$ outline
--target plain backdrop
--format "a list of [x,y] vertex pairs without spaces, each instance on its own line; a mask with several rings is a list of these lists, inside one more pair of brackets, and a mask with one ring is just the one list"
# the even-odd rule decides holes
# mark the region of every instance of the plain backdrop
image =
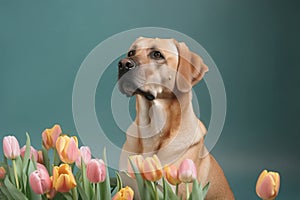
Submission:
[[[77,134],[72,113],[72,96],[73,84],[80,65],[91,50],[102,41],[116,33],[138,27],[165,27],[181,32],[193,38],[205,48],[217,64],[225,85],[227,97],[227,117],[221,137],[212,152],[223,168],[237,199],[257,199],[255,192],[255,183],[260,172],[264,169],[279,171],[281,175],[281,185],[279,199],[296,199],[298,195],[300,157],[298,151],[300,137],[299,118],[300,107],[299,80],[300,69],[299,62],[299,18],[299,1],[261,0],[244,1],[238,0],[192,0],[188,1],[178,0],[92,0],[22,1],[0,0],[0,136],[15,134],[23,146],[26,130],[31,134],[33,146],[40,147],[41,132],[55,123],[60,123],[65,133]],[[121,146],[124,141],[124,134],[117,126],[112,116],[110,106],[111,90],[116,82],[117,74],[116,61],[105,72],[105,77],[99,81],[96,97],[97,116],[106,134],[116,145]],[[210,116],[210,102],[205,83],[201,82],[195,88],[200,104],[201,114],[200,118],[208,127]],[[129,108],[134,117],[134,101],[131,101]]]

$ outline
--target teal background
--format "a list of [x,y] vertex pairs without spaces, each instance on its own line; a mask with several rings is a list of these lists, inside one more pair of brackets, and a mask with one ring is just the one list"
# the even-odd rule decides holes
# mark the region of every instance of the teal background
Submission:
[[[44,1],[22,1],[0,0],[0,136],[15,134],[23,146],[26,130],[30,133],[34,147],[40,147],[41,132],[55,123],[61,124],[65,133],[76,134],[72,113],[72,91],[76,73],[87,54],[99,43],[114,34],[137,27],[153,26],[169,28],[179,31],[197,40],[209,53],[217,65],[223,78],[227,94],[228,106],[226,122],[221,137],[212,152],[223,168],[237,199],[258,199],[255,194],[255,182],[260,171],[265,168],[281,172],[281,190],[278,199],[297,199],[300,174],[299,169],[300,162],[298,153],[300,136],[299,125],[300,100],[299,87],[299,34],[299,1],[262,0],[245,1],[235,0],[211,1],[197,0],[186,1],[166,0],[157,1],[129,0],[82,1],[78,0]],[[118,145],[122,144],[124,135],[111,119],[110,102],[111,84],[116,82],[116,65],[111,65],[106,72],[107,79],[101,80],[97,91],[96,100],[99,120],[105,127],[106,134]],[[200,100],[201,118],[208,126],[210,114],[208,94],[204,83],[200,83],[196,88]]]

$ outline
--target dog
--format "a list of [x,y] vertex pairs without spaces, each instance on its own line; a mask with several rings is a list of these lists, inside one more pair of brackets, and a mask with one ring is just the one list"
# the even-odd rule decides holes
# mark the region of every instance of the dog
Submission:
[[[141,154],[147,156],[157,155],[163,165],[169,164],[179,165],[183,159],[192,159],[196,165],[198,181],[204,185],[209,182],[210,186],[206,198],[208,200],[214,200],[218,199],[231,200],[235,198],[233,194],[222,169],[214,158],[206,149],[204,143],[204,137],[207,131],[203,123],[198,119],[194,113],[192,103],[192,87],[201,80],[208,70],[201,57],[189,50],[185,43],[171,39],[149,38],[139,37],[131,46],[125,58],[120,60],[118,64],[118,84],[120,92],[130,97],[135,95],[136,101],[136,116],[135,120],[128,129],[126,133],[126,140],[123,146],[120,158],[120,171],[126,171],[128,164],[128,157],[131,155]],[[136,188],[133,180],[123,175],[122,177],[125,184],[130,186]],[[184,195],[186,191],[183,183],[179,187],[179,193]],[[139,199],[139,195],[135,195],[135,199]]]

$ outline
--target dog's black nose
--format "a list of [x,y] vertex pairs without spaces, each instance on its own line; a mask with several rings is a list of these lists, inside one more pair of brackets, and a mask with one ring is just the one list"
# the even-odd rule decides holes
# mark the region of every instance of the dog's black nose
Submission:
[[136,67],[136,63],[134,62],[135,61],[129,58],[125,58],[121,60],[121,62],[120,60],[118,64],[119,70],[123,70],[128,71],[131,69]]

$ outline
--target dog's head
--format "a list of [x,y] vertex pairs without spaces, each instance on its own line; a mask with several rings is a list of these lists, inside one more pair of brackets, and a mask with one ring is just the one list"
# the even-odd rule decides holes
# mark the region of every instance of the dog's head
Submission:
[[199,56],[189,50],[187,46],[183,43],[180,43],[173,39],[145,38],[140,37],[132,45],[129,50],[126,58],[122,59],[118,64],[119,70],[119,87],[120,91],[128,96],[139,94],[143,95],[146,99],[151,100],[158,98],[167,98],[174,97],[174,93],[178,92],[185,93],[190,91],[193,85],[200,81],[208,69]]

